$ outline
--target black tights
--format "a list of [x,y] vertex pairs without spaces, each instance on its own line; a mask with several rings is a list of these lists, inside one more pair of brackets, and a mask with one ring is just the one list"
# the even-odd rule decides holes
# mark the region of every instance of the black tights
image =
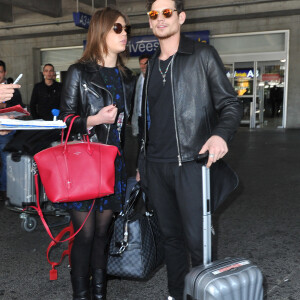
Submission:
[[[88,277],[90,267],[93,269],[105,269],[107,260],[106,251],[108,236],[108,229],[112,219],[113,214],[111,210],[105,210],[102,212],[92,212],[80,232],[75,237],[71,253],[71,260],[72,274],[73,276],[84,277]],[[89,212],[83,212],[72,210],[70,214],[74,229],[75,233],[83,222],[88,213]]]

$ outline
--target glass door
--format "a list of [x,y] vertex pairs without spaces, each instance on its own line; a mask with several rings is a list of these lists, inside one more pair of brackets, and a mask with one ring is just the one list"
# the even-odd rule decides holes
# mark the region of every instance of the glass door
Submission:
[[241,126],[246,126],[250,128],[283,128],[285,115],[287,93],[286,88],[287,84],[286,71],[286,61],[282,60],[277,60],[273,61],[260,61],[238,62],[229,63],[228,61],[224,63],[227,76],[234,88],[243,104],[243,117],[241,122]]
[[226,76],[227,76],[232,85],[234,85],[234,63],[225,63],[224,66],[226,72]]
[[261,62],[257,62],[257,69],[259,70],[259,74],[257,86],[257,93],[260,100],[263,104],[260,110],[260,124],[262,127],[273,128],[279,128],[283,127],[283,114],[284,106],[285,84],[285,61],[263,61]]
[[241,123],[242,126],[248,126],[251,128],[255,128],[257,123],[257,111],[256,106],[257,108],[256,98],[256,81],[257,71],[254,62],[235,62],[234,65],[234,77],[233,84],[234,88],[243,104],[243,117]]

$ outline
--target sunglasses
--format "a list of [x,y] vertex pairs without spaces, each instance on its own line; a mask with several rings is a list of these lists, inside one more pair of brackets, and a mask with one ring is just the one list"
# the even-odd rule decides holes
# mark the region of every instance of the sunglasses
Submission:
[[158,11],[154,10],[147,12],[147,13],[151,20],[156,20],[160,13],[162,13],[162,15],[166,18],[170,18],[175,10],[176,11],[178,10],[176,9],[165,9],[161,11]]
[[129,35],[131,31],[131,26],[128,25],[122,26],[123,25],[119,23],[115,23],[113,26],[113,29],[116,34],[121,34],[123,30],[123,28],[125,32]]

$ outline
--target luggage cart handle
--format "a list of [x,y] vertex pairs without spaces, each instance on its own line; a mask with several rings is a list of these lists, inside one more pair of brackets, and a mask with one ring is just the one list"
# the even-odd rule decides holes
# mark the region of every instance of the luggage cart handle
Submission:
[[196,159],[194,160],[198,163],[201,163],[202,165],[206,165],[208,160],[209,154],[209,153],[207,150],[205,153],[201,154],[197,154],[194,159]]

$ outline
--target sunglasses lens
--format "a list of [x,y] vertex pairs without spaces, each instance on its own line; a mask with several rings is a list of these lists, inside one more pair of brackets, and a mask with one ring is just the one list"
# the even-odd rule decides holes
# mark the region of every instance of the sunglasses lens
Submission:
[[154,20],[157,18],[159,13],[156,11],[150,11],[148,14],[151,19]]
[[113,27],[114,32],[117,34],[121,34],[124,28],[124,31],[128,34],[130,34],[131,30],[131,26],[127,25],[123,27],[122,24],[118,23],[115,23]]
[[162,12],[164,16],[164,17],[169,18],[172,16],[172,10],[170,9],[164,9],[166,10],[162,10],[164,11]]
[[113,31],[114,29],[115,33],[120,34],[122,32],[123,28],[121,24],[119,23],[115,23],[113,27]]

